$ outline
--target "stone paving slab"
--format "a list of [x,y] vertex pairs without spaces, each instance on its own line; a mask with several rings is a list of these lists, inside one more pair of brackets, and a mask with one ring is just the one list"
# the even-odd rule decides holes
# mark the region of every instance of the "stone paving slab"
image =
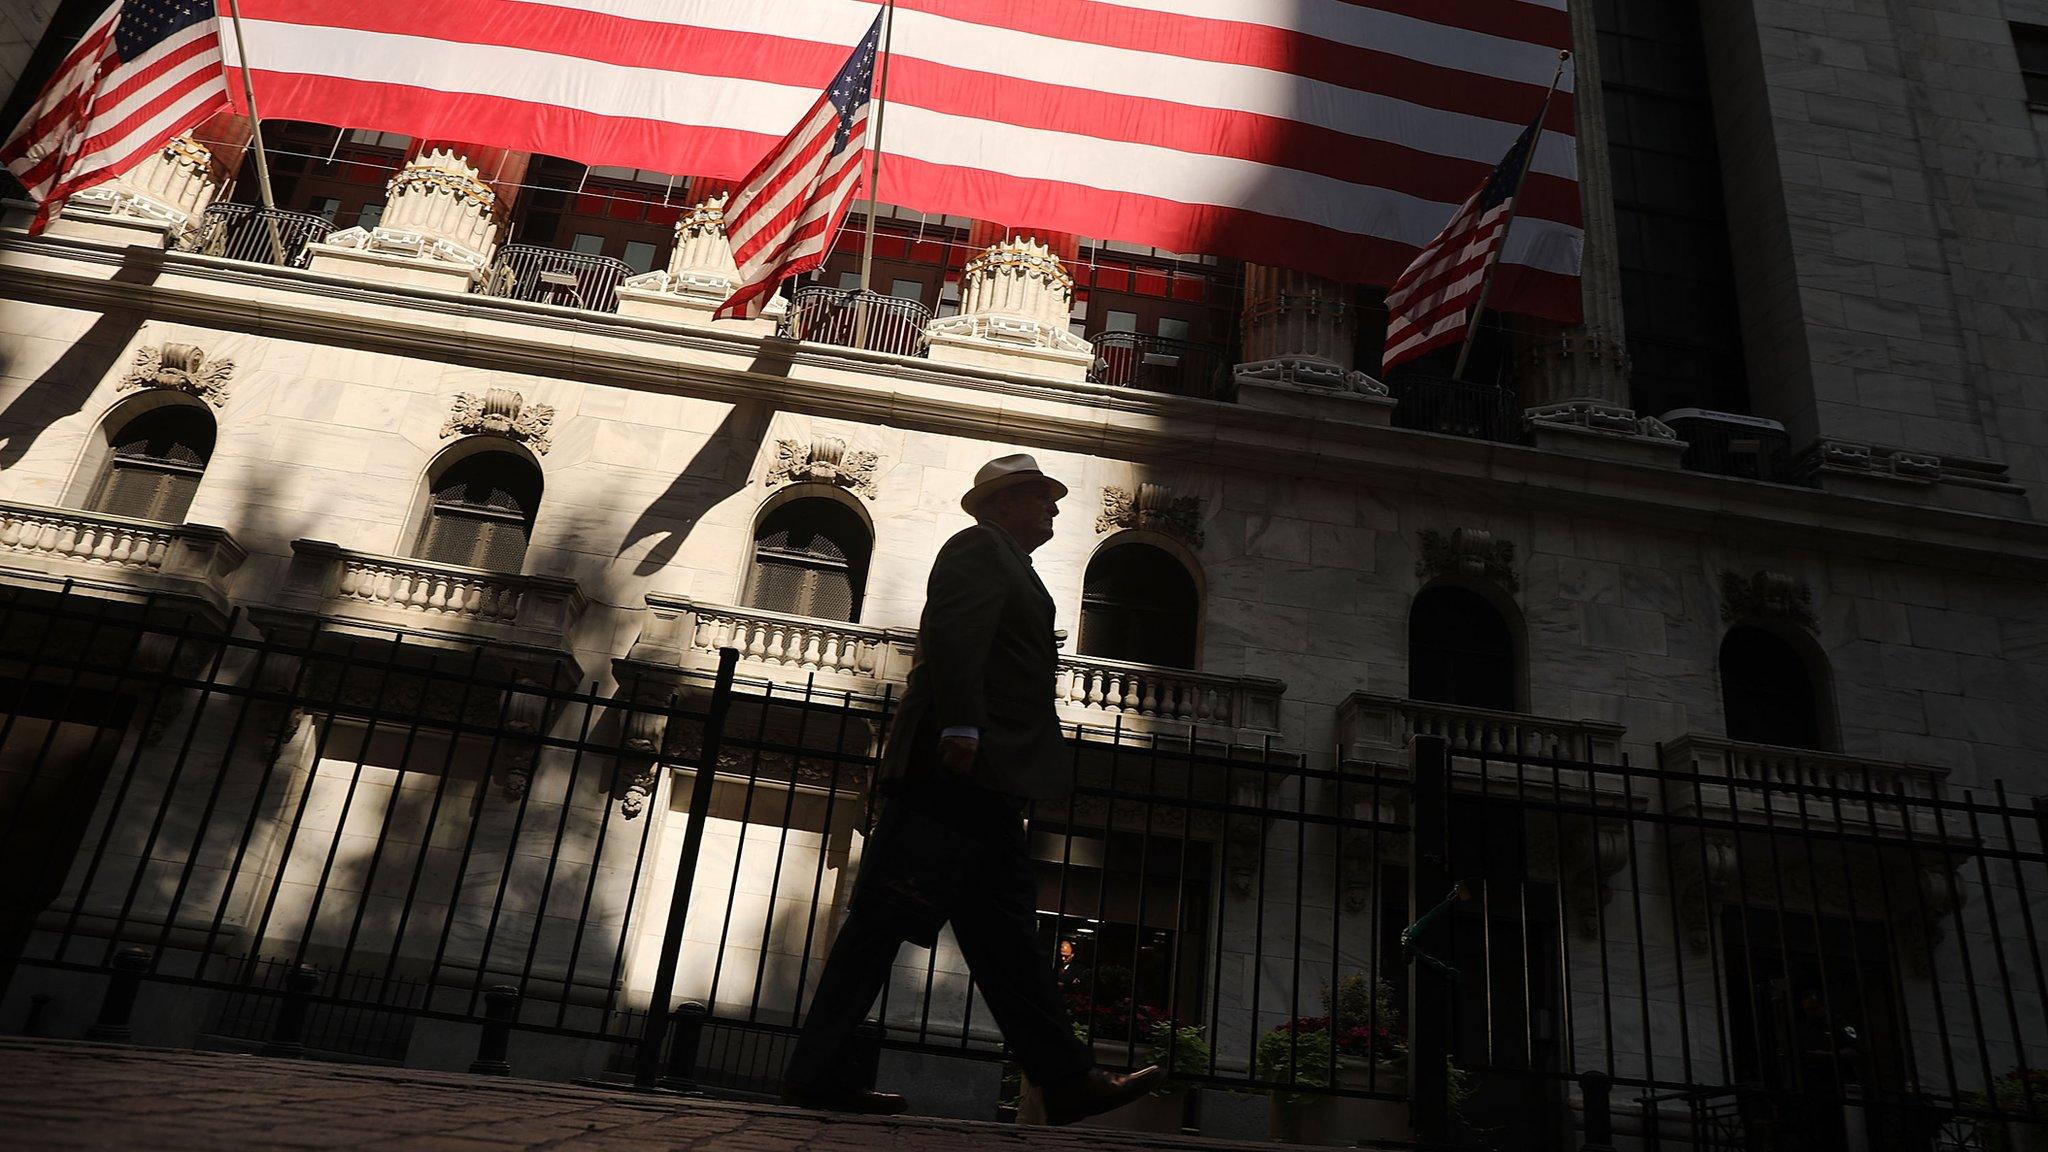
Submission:
[[1144,1136],[1087,1128],[1048,1129],[948,1119],[844,1117],[766,1105],[657,1096],[544,1082],[83,1042],[0,1036],[0,1146],[16,1151],[118,1149],[128,1152],[232,1152],[270,1150],[364,1149],[379,1152],[513,1152],[563,1149],[578,1152],[1078,1152],[1101,1149],[1196,1149],[1206,1152],[1273,1147],[1190,1137]]

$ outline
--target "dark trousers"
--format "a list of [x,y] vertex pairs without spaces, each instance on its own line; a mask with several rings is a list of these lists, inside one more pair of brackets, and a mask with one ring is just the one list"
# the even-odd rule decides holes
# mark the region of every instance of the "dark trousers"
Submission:
[[1087,1071],[1093,1054],[1076,1036],[1035,923],[1037,893],[1020,812],[1002,795],[962,786],[912,780],[887,800],[868,844],[849,913],[836,938],[786,1073],[789,1082],[811,1090],[862,1089],[849,1043],[885,985],[900,946],[908,940],[928,944],[941,923],[949,922],[974,982],[1012,1052],[1035,1083],[1051,1084]]

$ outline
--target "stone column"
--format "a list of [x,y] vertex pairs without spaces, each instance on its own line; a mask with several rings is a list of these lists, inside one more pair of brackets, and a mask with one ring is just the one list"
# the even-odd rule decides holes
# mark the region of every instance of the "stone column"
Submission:
[[[676,221],[672,252],[666,267],[626,279],[617,290],[620,315],[695,324],[713,324],[715,313],[740,285],[740,275],[725,228],[725,210],[731,193],[723,192],[692,207]],[[779,294],[768,301],[762,317],[749,321],[724,321],[719,324],[772,334],[787,305]]]
[[1241,361],[1234,370],[1240,403],[1255,407],[1299,411],[1326,408],[1331,396],[1368,402],[1357,410],[1357,417],[1371,423],[1386,423],[1393,405],[1383,384],[1355,368],[1356,309],[1352,288],[1321,277],[1285,269],[1246,264],[1241,329]]
[[1575,326],[1544,324],[1518,335],[1516,343],[1523,365],[1517,381],[1538,447],[1676,466],[1683,449],[1666,426],[1653,418],[1639,418],[1629,405],[1629,387],[1617,235],[1597,35],[1592,4],[1572,7],[1575,128],[1584,231],[1581,278],[1582,322]]
[[925,329],[933,362],[982,366],[1069,381],[1084,381],[1094,358],[1090,344],[1070,333],[1075,283],[1053,247],[1034,238],[1014,238],[995,243],[973,259],[963,271],[959,314],[932,321]]
[[388,199],[381,219],[372,227],[357,226],[329,236],[324,243],[309,246],[311,270],[342,274],[362,279],[464,292],[485,282],[499,239],[501,210],[498,196],[469,156],[449,145],[436,143],[417,152],[387,184]]
[[220,159],[190,132],[178,135],[122,176],[72,195],[52,229],[56,234],[157,247],[176,246],[220,193],[230,174]]

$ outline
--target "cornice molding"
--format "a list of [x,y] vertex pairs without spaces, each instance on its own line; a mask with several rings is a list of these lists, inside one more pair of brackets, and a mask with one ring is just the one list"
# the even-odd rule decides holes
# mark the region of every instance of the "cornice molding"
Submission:
[[659,389],[716,400],[767,401],[809,414],[1148,462],[1232,467],[1487,501],[1492,506],[1539,507],[1709,535],[1768,536],[1880,559],[1907,559],[2012,578],[2048,579],[2048,523],[1594,459],[1561,453],[1094,385],[1061,383],[993,371],[653,320],[596,314],[399,286],[367,285],[335,276],[64,237],[30,237],[0,229],[0,294],[87,308],[145,312],[152,318],[282,338],[442,359],[484,369]]

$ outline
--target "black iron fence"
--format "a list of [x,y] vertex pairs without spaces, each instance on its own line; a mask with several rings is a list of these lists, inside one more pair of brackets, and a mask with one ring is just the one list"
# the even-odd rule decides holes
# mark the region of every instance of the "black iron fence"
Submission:
[[1500,385],[1402,373],[1386,381],[1391,394],[1398,402],[1391,419],[1393,426],[1463,437],[1513,443],[1523,442],[1526,437],[1524,412],[1516,392]]
[[1096,356],[1089,378],[1097,383],[1202,399],[1229,400],[1235,396],[1231,357],[1223,346],[1132,332],[1101,332],[1092,340]]
[[[1174,1088],[1118,1122],[1316,1143],[1557,1150],[1594,1146],[1786,1152],[2022,1152],[2048,1113],[2040,809],[1945,786],[1934,774],[1674,756],[1654,768],[1453,752],[1427,737],[1386,762],[1321,761],[1210,731],[1075,730],[1073,796],[1028,812],[1043,938],[1075,1022],[1107,1064],[1164,1063]],[[0,603],[0,860],[14,880],[0,900],[6,1026],[152,1040],[152,996],[206,997],[201,1032],[265,1050],[503,1070],[541,1066],[658,1085],[772,1092],[857,872],[890,699],[676,668],[622,663],[602,685],[532,651],[456,646],[273,613],[213,626],[192,611],[18,592]],[[869,1058],[888,1081],[1018,1100],[1001,1041],[948,936],[934,950],[905,949],[878,1006]]]
[[498,250],[485,287],[487,295],[600,312],[618,311],[617,288],[633,274],[630,266],[617,259],[599,254],[576,252],[526,244],[506,244]]
[[876,293],[808,284],[793,290],[784,333],[791,339],[858,348],[907,356],[923,356],[927,351],[925,331],[933,315],[921,302]]
[[195,250],[205,255],[292,267],[305,267],[307,259],[306,245],[324,241],[332,229],[332,223],[324,217],[240,203],[216,203],[206,208],[189,242]]

